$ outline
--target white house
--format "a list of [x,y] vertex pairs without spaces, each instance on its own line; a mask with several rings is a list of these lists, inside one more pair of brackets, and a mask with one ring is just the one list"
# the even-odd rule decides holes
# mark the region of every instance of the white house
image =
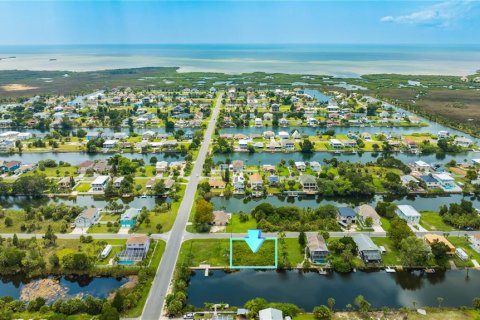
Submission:
[[422,172],[426,172],[430,171],[431,167],[429,164],[424,161],[420,160],[416,161],[415,161],[413,165],[416,170]]
[[134,235],[136,236],[132,236],[127,240],[126,245],[126,254],[133,257],[140,257],[144,258],[147,255],[150,243],[150,239],[148,236],[144,235]]
[[235,175],[233,179],[233,183],[234,191],[238,193],[240,192],[244,192],[245,188],[245,184],[244,186],[245,180],[242,174],[238,175]]
[[420,214],[416,209],[409,205],[398,205],[395,211],[398,217],[406,221],[407,223],[417,225],[420,221],[421,216]]
[[245,150],[247,149],[248,144],[248,140],[244,139],[240,139],[238,143],[239,144],[239,148]]
[[165,172],[167,170],[168,166],[168,162],[164,161],[160,161],[156,162],[156,172],[157,174],[161,174]]
[[340,140],[336,139],[330,139],[330,141],[329,141],[332,148],[337,149],[341,148],[343,147],[343,143]]
[[272,308],[268,308],[259,311],[259,319],[262,320],[283,320],[283,315],[282,311],[277,309]]
[[288,139],[289,137],[289,136],[288,132],[282,131],[280,131],[277,136],[281,139]]
[[110,178],[111,177],[107,176],[102,175],[97,177],[96,178],[92,183],[90,188],[94,191],[103,191],[107,184]]
[[295,166],[297,169],[297,170],[301,171],[305,171],[306,167],[306,166],[305,162],[301,161],[297,161],[296,163],[295,161]]
[[316,172],[320,172],[321,170],[321,164],[319,162],[315,161],[311,161],[309,164],[313,171]]
[[100,216],[99,211],[97,208],[88,208],[83,211],[76,217],[75,222],[75,227],[82,228],[88,228],[93,225],[97,222]]
[[255,118],[254,123],[255,121],[255,126],[258,127],[262,127],[263,125],[262,119],[260,118]]
[[119,188],[124,179],[123,175],[122,177],[118,177],[114,179],[113,185],[115,188]]
[[465,148],[470,146],[473,142],[471,139],[464,137],[458,137],[454,139],[454,144]]
[[448,137],[449,136],[449,132],[444,130],[442,130],[438,132],[437,135],[438,139],[443,139]]
[[477,234],[470,236],[469,241],[470,239],[470,245],[476,252],[480,253],[480,234]]
[[103,148],[109,149],[114,148],[116,147],[117,143],[117,141],[115,140],[106,140],[103,144]]

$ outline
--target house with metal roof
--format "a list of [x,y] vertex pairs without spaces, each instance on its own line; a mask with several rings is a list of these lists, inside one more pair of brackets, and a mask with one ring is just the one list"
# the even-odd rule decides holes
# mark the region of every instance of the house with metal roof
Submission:
[[323,237],[323,236],[316,234],[318,235],[309,235],[307,239],[307,247],[310,258],[313,263],[323,263],[327,262],[327,257],[329,252],[327,246],[327,245]]
[[127,227],[129,228],[134,226],[138,217],[140,214],[141,210],[139,209],[133,208],[129,208],[121,215],[120,220],[120,225],[123,227]]
[[355,211],[351,208],[347,207],[338,207],[337,210],[338,214],[337,216],[337,220],[341,226],[346,226],[354,224],[355,224],[356,219],[356,215]]
[[360,257],[367,263],[376,263],[381,262],[381,252],[379,246],[375,245],[371,238],[364,234],[356,234],[353,238],[357,246]]
[[418,224],[420,221],[421,216],[419,212],[416,209],[409,205],[398,205],[396,209],[395,210],[396,215],[400,218],[406,221],[407,223],[412,224]]

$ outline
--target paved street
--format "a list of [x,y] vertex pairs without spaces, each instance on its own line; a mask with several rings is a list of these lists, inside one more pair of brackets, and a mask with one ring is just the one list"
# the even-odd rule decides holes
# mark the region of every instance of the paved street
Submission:
[[159,266],[154,280],[142,315],[142,319],[160,319],[164,304],[164,299],[171,281],[187,224],[189,216],[195,197],[197,187],[214,130],[217,117],[219,113],[223,94],[219,94],[202,144],[193,168],[190,180],[186,188],[185,194],[179,208],[176,219],[170,234],[163,257]]

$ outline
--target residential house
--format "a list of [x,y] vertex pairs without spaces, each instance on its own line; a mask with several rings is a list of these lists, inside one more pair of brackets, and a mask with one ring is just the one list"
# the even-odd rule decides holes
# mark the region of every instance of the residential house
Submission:
[[429,164],[424,161],[420,160],[416,161],[415,161],[413,165],[414,169],[420,172],[422,172],[427,173],[425,172],[430,172],[432,168]]
[[242,174],[238,174],[233,177],[233,181],[232,183],[234,188],[234,192],[239,193],[243,193],[245,190],[245,180]]
[[436,242],[437,242],[445,244],[448,248],[448,250],[447,254],[452,256],[456,254],[455,253],[456,249],[454,245],[443,236],[441,235],[431,234],[428,234],[424,235],[424,241],[430,246]]
[[377,263],[381,262],[381,252],[379,247],[372,241],[370,237],[364,234],[356,234],[353,238],[357,246],[360,257],[367,263]]
[[272,308],[268,308],[259,311],[259,320],[283,320],[283,312],[280,310]]
[[226,182],[220,179],[211,179],[207,181],[209,185],[212,189],[224,189],[226,185]]
[[289,136],[288,132],[284,131],[279,131],[277,135],[279,138],[283,140],[284,139],[289,139],[290,135]]
[[469,238],[471,248],[475,250],[476,252],[480,253],[480,234],[476,233],[478,234],[472,235]]
[[75,218],[75,227],[82,228],[88,228],[93,225],[99,220],[100,216],[99,210],[96,208],[88,208],[84,210]]
[[449,136],[449,132],[444,130],[440,131],[437,134],[438,139],[444,139],[448,137]]
[[330,139],[329,142],[331,147],[335,149],[338,149],[343,148],[343,144],[340,140],[336,139]]
[[419,181],[414,177],[410,175],[402,175],[400,178],[403,185],[407,186],[410,182],[414,182],[414,183],[418,184]]
[[154,187],[156,183],[156,179],[154,178],[152,178],[148,180],[146,184],[146,189],[148,190],[152,190]]
[[131,228],[132,227],[136,224],[136,221],[142,210],[134,208],[129,208],[121,215],[120,220],[120,225],[123,227]]
[[103,144],[103,148],[108,149],[114,148],[116,147],[118,142],[116,141],[118,140],[106,140]]
[[299,178],[300,183],[303,189],[303,191],[308,192],[312,192],[317,190],[317,185],[315,177],[311,175],[306,174],[302,174]]
[[263,132],[263,137],[267,139],[273,138],[275,137],[275,133],[272,131],[267,131]]
[[464,137],[457,137],[456,139],[455,137],[454,143],[455,145],[460,146],[466,148],[467,148],[474,143],[473,142],[471,139]]
[[407,223],[415,225],[419,224],[421,216],[419,212],[414,208],[410,205],[398,205],[396,209],[395,210],[396,215],[400,218],[406,221]]
[[279,177],[275,175],[272,175],[268,176],[268,182],[269,186],[277,186],[279,182]]
[[356,220],[356,215],[355,211],[351,208],[347,207],[338,207],[337,210],[338,213],[337,218],[338,223],[343,226],[347,226],[355,224]]
[[260,118],[255,118],[254,122],[256,127],[262,127],[263,125],[262,119]]
[[14,160],[10,161],[1,163],[0,161],[0,171],[1,171],[5,173],[13,173],[17,171],[20,167],[21,166],[21,162],[19,161]]
[[415,141],[409,140],[405,140],[404,142],[408,150],[409,149],[411,151],[416,151],[417,149],[417,145]]
[[287,127],[288,125],[289,124],[287,119],[285,118],[281,118],[279,121],[279,126],[282,127]]
[[124,179],[123,175],[122,177],[118,177],[114,179],[113,184],[114,187],[116,188],[120,188],[122,183]]
[[251,188],[254,190],[259,190],[263,189],[263,180],[260,174],[256,172],[251,175],[250,175],[249,179]]
[[244,166],[244,162],[241,160],[234,160],[232,163],[231,168],[234,173],[239,173],[243,172]]
[[434,178],[433,176],[427,175],[423,175],[419,177],[418,177],[420,181],[422,181],[425,183],[427,187],[432,188],[439,187],[440,185],[439,181]]
[[59,188],[64,189],[70,188],[72,186],[71,183],[71,177],[64,177],[59,180],[57,184]]
[[282,140],[281,143],[282,148],[283,148],[287,150],[293,150],[294,148],[294,142],[292,140],[286,139],[287,140]]
[[87,141],[93,140],[98,138],[101,137],[101,133],[99,132],[87,132],[86,137],[85,137]]
[[242,139],[238,141],[239,149],[244,150],[246,150],[248,146],[248,140]]
[[319,172],[321,171],[321,166],[319,162],[315,161],[311,161],[309,164],[313,171],[318,173]]
[[168,167],[168,162],[164,161],[160,161],[156,162],[156,174],[162,174],[167,171]]
[[150,244],[150,239],[148,236],[144,235],[133,235],[127,240],[126,244],[126,248],[125,252],[128,256],[133,257],[145,258],[148,252]]
[[314,263],[323,263],[327,262],[327,257],[329,252],[325,241],[323,237],[323,236],[316,234],[318,235],[309,235],[307,239],[307,248],[310,256],[310,260]]
[[213,219],[212,224],[215,226],[225,226],[229,223],[231,216],[231,214],[227,213],[223,210],[218,210],[220,211],[213,211]]
[[364,225],[367,218],[371,218],[373,223],[372,226],[380,226],[381,222],[380,217],[376,211],[373,207],[369,205],[364,204],[359,206],[355,208],[358,218],[359,221]]
[[273,103],[271,106],[271,111],[274,112],[279,112],[280,110],[280,105],[276,103]]
[[456,184],[454,179],[449,173],[443,172],[441,173],[436,173],[432,175],[438,182],[440,187],[445,191],[454,192],[461,192],[462,189]]
[[84,174],[85,174],[88,169],[93,168],[94,162],[95,161],[90,160],[86,160],[79,164],[78,169],[79,173]]
[[295,161],[295,166],[297,170],[301,171],[305,171],[306,167],[306,166],[305,162],[301,161],[297,161],[296,163]]
[[105,188],[110,178],[109,176],[101,175],[97,177],[96,178],[92,183],[91,186],[92,191],[104,191]]

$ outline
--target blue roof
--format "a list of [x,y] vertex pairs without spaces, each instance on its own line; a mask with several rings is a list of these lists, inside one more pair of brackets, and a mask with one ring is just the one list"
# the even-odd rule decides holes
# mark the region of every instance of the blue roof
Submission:
[[352,208],[346,207],[339,207],[337,208],[340,216],[343,217],[354,217],[356,216],[355,212]]
[[432,183],[439,182],[436,179],[431,176],[427,175],[422,175],[424,176],[420,176],[420,180],[421,179],[426,182],[428,183]]

